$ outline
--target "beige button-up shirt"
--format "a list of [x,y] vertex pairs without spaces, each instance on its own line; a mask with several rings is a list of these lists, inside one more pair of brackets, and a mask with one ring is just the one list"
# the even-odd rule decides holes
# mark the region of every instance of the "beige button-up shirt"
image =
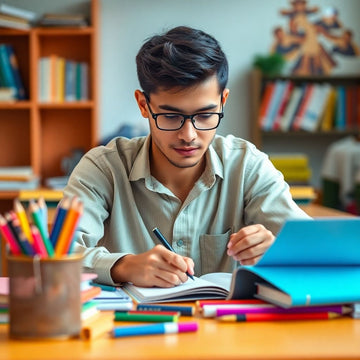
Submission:
[[75,246],[77,252],[84,252],[84,266],[86,271],[97,272],[99,282],[113,284],[110,274],[111,267],[121,257],[130,253],[136,254],[149,250],[159,243],[152,231],[153,227],[158,227],[178,254],[194,259],[196,276],[211,272],[222,271],[231,272],[238,264],[225,253],[230,234],[247,225],[260,223],[276,234],[286,219],[308,217],[294,202],[280,172],[276,170],[266,155],[245,140],[231,136],[224,137],[216,135],[206,154],[206,169],[183,203],[168,189],[150,174],[149,151],[150,137],[128,139],[124,138],[115,138],[106,146],[99,146],[89,151],[82,159],[74,170],[64,193],[68,196],[77,195],[84,203],[84,212],[77,231]]

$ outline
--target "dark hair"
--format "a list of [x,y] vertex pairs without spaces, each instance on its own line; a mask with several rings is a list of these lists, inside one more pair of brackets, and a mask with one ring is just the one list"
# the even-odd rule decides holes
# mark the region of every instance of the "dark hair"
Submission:
[[228,62],[217,40],[203,31],[184,26],[180,26],[172,29],[162,35],[156,35],[148,39],[143,45],[136,56],[137,72],[140,85],[145,94],[149,96],[151,92],[155,92],[160,89],[166,90],[176,88],[185,88],[199,83],[216,74],[218,80],[220,93],[225,89],[228,79]]

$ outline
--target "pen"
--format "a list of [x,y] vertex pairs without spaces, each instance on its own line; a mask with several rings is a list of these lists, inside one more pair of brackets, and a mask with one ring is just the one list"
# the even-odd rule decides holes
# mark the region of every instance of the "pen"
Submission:
[[245,322],[268,321],[283,321],[306,320],[326,320],[342,316],[341,314],[330,312],[319,312],[315,313],[304,313],[282,314],[248,314],[226,315],[217,318],[218,320],[226,322]]
[[138,304],[137,306],[137,310],[149,310],[162,312],[165,311],[172,311],[179,312],[181,315],[186,316],[193,316],[194,314],[194,307],[190,306],[178,306],[166,305],[146,304]]
[[[175,251],[157,227],[155,227],[152,231],[160,241],[162,244],[164,246],[169,250],[175,253],[176,253]],[[187,272],[186,271],[187,276],[193,280],[194,280],[194,277]]]
[[198,322],[190,322],[172,323],[164,322],[166,323],[151,324],[147,325],[131,326],[127,326],[115,327],[113,330],[113,336],[115,337],[138,336],[142,335],[165,334],[169,334],[185,332],[194,332],[198,330]]

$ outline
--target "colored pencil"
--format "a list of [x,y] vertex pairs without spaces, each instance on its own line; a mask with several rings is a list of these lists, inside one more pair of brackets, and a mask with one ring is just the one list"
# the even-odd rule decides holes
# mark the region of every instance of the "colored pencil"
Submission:
[[[156,226],[152,231],[162,244],[165,247],[170,251],[176,253],[174,249],[172,247],[168,242],[164,236],[161,232]],[[186,271],[186,275],[193,280],[194,280],[194,277],[187,272]]]
[[35,254],[35,251],[33,247],[33,243],[30,243],[30,241],[25,234],[21,226],[20,221],[16,213],[14,212],[10,212],[10,216],[12,217],[11,224],[15,234],[16,233],[17,238],[23,254],[31,256]]
[[74,197],[71,203],[71,205],[65,217],[55,248],[55,252],[56,256],[61,256],[67,254],[69,249],[71,245],[72,238],[77,226],[78,221],[83,211],[83,205],[78,199]]
[[14,210],[20,222],[20,226],[21,226],[23,232],[28,240],[32,245],[33,241],[30,228],[30,227],[26,214],[25,210],[21,203],[18,199],[14,199]]
[[145,313],[123,312],[115,312],[114,322],[115,321],[128,321],[149,322],[177,322],[179,317],[179,314],[174,315],[167,315],[169,314],[164,315],[160,313],[153,314]]
[[253,314],[257,313],[261,314],[286,314],[293,313],[291,314],[302,313],[327,312],[331,312],[341,314],[346,314],[352,311],[351,307],[344,306],[338,305],[331,305],[327,306],[312,306],[302,307],[282,308],[274,306],[270,307],[246,308],[239,309],[233,308],[221,308],[216,310],[216,317],[227,315],[248,314]]
[[54,247],[55,247],[65,219],[65,217],[70,206],[71,201],[68,197],[64,197],[60,202],[57,208],[55,219],[50,235],[50,240],[53,246]]
[[30,201],[30,205],[29,206],[31,215],[35,224],[37,227],[40,233],[42,242],[43,242],[47,253],[50,257],[54,256],[54,249],[47,234],[47,225],[48,224],[44,223],[44,219],[43,216],[39,207],[34,201]]
[[282,314],[248,314],[226,315],[217,318],[218,320],[226,322],[240,322],[275,321],[283,321],[306,320],[326,320],[331,319],[342,316],[341,314],[330,312],[317,312],[313,313],[304,313]]
[[180,313],[181,315],[186,316],[193,316],[194,314],[194,307],[192,306],[179,306],[167,305],[147,304],[138,304],[137,306],[137,310],[142,310],[161,311],[159,312],[168,311],[175,311]]
[[14,234],[11,230],[8,223],[5,218],[1,215],[0,216],[0,229],[3,236],[5,240],[8,244],[10,249],[10,252],[14,255],[20,255],[22,252],[21,248]]
[[43,220],[42,221],[45,226],[45,232],[47,236],[48,237],[49,237],[48,228],[48,212],[45,200],[42,196],[38,200],[38,206]]
[[139,336],[143,335],[166,334],[170,334],[186,332],[194,332],[198,330],[198,323],[194,322],[183,322],[179,323],[162,323],[145,325],[133,326],[127,326],[115,327],[113,330],[113,336],[118,337]]
[[31,224],[31,229],[34,242],[33,245],[35,252],[41,256],[39,257],[46,258],[48,257],[48,252],[46,248],[38,228],[36,226],[32,225]]

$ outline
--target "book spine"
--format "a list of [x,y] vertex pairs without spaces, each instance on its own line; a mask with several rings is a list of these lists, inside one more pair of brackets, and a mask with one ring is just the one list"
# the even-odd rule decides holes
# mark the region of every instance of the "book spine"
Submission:
[[74,61],[70,60],[66,60],[65,67],[65,101],[76,101],[76,64]]
[[281,120],[285,112],[287,106],[291,97],[292,92],[294,87],[294,83],[292,81],[288,81],[285,88],[280,104],[278,110],[277,114],[276,114],[273,126],[273,130],[276,131],[280,130]]
[[17,91],[15,81],[12,70],[6,44],[0,44],[0,65],[2,69],[2,73],[4,77],[4,82],[5,87],[13,88],[16,94]]
[[13,48],[10,44],[6,48],[9,61],[12,73],[12,77],[16,88],[16,96],[18,100],[22,100],[26,99],[26,94],[19,68],[18,61]]
[[305,88],[304,94],[301,103],[297,112],[292,126],[294,130],[298,130],[300,129],[300,125],[302,121],[308,105],[310,101],[314,88],[314,84],[307,84]]

